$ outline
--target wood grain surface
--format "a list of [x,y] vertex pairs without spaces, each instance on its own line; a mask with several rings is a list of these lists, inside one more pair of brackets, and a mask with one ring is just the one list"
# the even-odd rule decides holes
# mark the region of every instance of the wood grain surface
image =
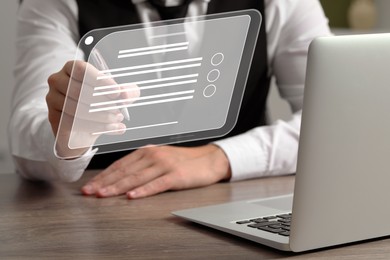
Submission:
[[[218,203],[278,195],[293,192],[294,176],[269,178],[233,183],[221,183],[209,187],[175,192],[167,192],[153,197],[137,200],[128,200],[123,196],[105,199],[82,196],[79,189],[95,172],[89,172],[79,181],[71,184],[57,183],[31,182],[23,180],[15,174],[0,175],[0,259],[277,259],[281,258],[304,259],[390,259],[390,239],[380,239],[339,247],[300,254],[285,253],[227,234],[204,227],[172,216],[170,212],[175,210]],[[369,224],[370,220],[363,224]]]

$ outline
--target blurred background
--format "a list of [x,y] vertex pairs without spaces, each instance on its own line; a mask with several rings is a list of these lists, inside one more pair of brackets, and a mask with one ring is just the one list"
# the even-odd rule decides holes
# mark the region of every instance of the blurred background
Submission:
[[[7,137],[7,124],[10,111],[10,100],[14,83],[12,73],[15,53],[14,44],[16,29],[16,18],[19,0],[7,0],[0,3],[0,29],[1,37],[0,60],[0,123],[0,173],[13,173],[13,167],[10,155],[9,156]],[[325,12],[329,20],[332,31],[336,34],[348,34],[365,33],[390,32],[390,0],[320,0]],[[269,109],[270,120],[274,121],[278,119],[287,119],[292,115],[286,102],[280,99],[277,89],[274,85],[271,89],[270,97],[268,105]]]

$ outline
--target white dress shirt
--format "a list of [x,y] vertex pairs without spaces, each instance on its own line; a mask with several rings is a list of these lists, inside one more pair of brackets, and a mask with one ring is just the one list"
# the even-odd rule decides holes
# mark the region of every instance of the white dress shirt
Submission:
[[[40,0],[25,0],[19,9],[15,76],[16,84],[13,92],[12,105],[12,112],[9,124],[9,135],[10,147],[18,173],[30,179],[74,181],[80,178],[95,152],[91,151],[76,160],[61,160],[55,157],[53,150],[54,138],[47,116],[48,111],[45,99],[48,89],[47,78],[62,68],[66,61],[84,58],[75,56],[79,36],[78,27],[78,10],[76,1],[69,0],[44,1]],[[279,121],[270,126],[258,127],[243,134],[216,142],[224,151],[229,159],[232,171],[232,180],[238,180],[264,176],[294,173],[296,168],[297,155],[307,54],[309,44],[316,37],[330,34],[327,17],[325,17],[318,0],[265,0],[265,9],[268,55],[270,73],[274,74],[281,96],[289,102],[294,113],[290,122]]]

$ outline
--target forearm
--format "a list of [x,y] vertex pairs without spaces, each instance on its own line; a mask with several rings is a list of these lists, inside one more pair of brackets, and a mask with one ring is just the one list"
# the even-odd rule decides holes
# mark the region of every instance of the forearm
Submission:
[[15,85],[12,102],[12,112],[8,128],[10,149],[14,159],[17,171],[23,176],[30,179],[56,180],[73,181],[79,178],[91,159],[92,152],[77,160],[67,161],[60,160],[56,158],[53,151],[54,143],[54,134],[51,129],[48,119],[48,111],[45,99],[48,89],[47,79],[53,73],[61,69],[65,62],[75,58],[77,31],[75,24],[76,16],[75,6],[72,2],[58,1],[43,2],[38,0],[25,0],[19,10],[18,17],[18,33],[16,39],[16,48]]
[[286,174],[294,173],[296,169],[296,164],[300,127],[301,113],[297,112],[290,121],[286,122],[282,121],[277,121],[274,125],[262,127],[258,127],[238,136],[216,142],[215,144],[219,146],[225,153],[229,160],[232,175],[231,180],[233,181],[261,177]]
[[24,178],[31,180],[59,181],[68,182],[72,182],[76,181],[81,177],[85,170],[86,164],[87,166],[90,158],[85,158],[74,160],[70,162],[66,161],[53,161],[50,163],[47,161],[38,161],[21,157],[14,155],[13,158],[17,173],[21,175]]
[[74,181],[80,178],[92,157],[94,153],[90,151],[79,159],[73,160],[61,160],[55,157],[53,150],[54,144],[54,135],[48,122],[46,109],[35,100],[23,103],[23,105],[14,107],[9,125],[9,133],[10,149],[13,156],[17,172],[22,176],[29,179],[40,180],[49,180]]

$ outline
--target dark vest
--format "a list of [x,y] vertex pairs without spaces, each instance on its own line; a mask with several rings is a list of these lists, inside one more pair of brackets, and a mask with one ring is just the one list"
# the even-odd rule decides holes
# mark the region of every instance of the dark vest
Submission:
[[[261,27],[258,41],[256,47],[239,115],[237,123],[233,130],[223,138],[241,134],[255,127],[266,124],[266,101],[269,89],[270,79],[268,75],[268,70],[267,45],[265,29],[264,1],[258,0],[211,0],[208,9],[208,14],[218,13],[248,9],[255,9],[259,10],[263,17],[263,21]],[[135,7],[130,0],[77,0],[79,12],[79,28],[80,38],[88,32],[93,29],[116,26],[141,23]],[[129,153],[129,151],[115,152],[107,154],[95,155],[89,166],[90,169],[100,169],[105,168],[118,159]],[[190,0],[181,6],[175,7],[162,7],[155,5],[162,19],[171,19],[184,17],[187,11]],[[180,146],[194,146],[206,144],[218,139],[208,139],[194,142],[181,143]]]

